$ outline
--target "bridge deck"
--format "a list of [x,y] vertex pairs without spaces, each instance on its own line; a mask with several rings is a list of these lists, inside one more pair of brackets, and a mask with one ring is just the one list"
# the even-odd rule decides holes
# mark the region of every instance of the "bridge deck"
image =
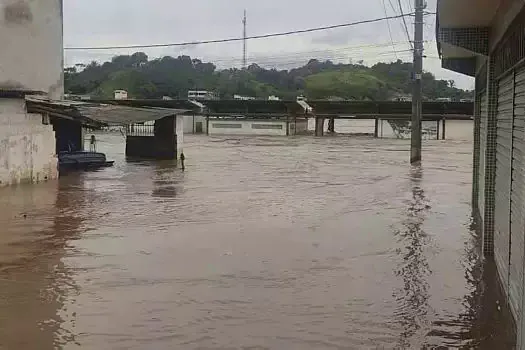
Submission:
[[[412,113],[412,102],[384,101],[345,101],[341,102],[327,101],[307,101],[311,109],[305,109],[304,105],[296,101],[236,100],[213,100],[199,101],[200,105],[188,100],[97,100],[98,103],[113,104],[134,107],[176,108],[190,110],[194,113],[201,113],[212,116],[233,116],[238,115],[255,117],[274,116],[297,116],[301,115],[318,116],[334,118],[373,119],[377,118],[402,119],[409,119]],[[470,102],[423,102],[423,120],[454,119],[470,119],[474,113],[474,104]],[[204,109],[200,108],[204,104]]]

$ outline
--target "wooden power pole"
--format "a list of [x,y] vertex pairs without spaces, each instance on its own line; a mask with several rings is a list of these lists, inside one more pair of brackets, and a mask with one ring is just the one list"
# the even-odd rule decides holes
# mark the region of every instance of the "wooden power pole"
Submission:
[[413,85],[412,108],[411,131],[411,153],[410,160],[411,164],[418,164],[421,160],[422,138],[422,86],[423,56],[423,11],[425,7],[424,0],[415,0],[415,15],[414,38],[413,61]]

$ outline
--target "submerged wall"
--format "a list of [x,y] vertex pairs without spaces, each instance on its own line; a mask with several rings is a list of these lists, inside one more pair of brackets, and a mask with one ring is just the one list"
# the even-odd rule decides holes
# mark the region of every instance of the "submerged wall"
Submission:
[[126,139],[126,156],[130,158],[138,158],[164,160],[175,160],[182,151],[183,141],[183,137],[184,117],[180,116],[170,116],[155,121],[153,126],[148,125],[132,132],[128,132]]
[[42,115],[26,113],[24,101],[19,99],[0,99],[0,186],[43,181],[58,178],[57,161],[55,154],[55,135],[51,125],[42,125]]
[[206,128],[207,124],[206,117],[202,115],[191,115],[193,116],[188,116],[180,117],[184,119],[183,120],[184,129],[184,133],[189,134],[204,134],[208,133]]
[[232,120],[224,119],[209,119],[208,132],[211,135],[251,135],[286,136],[287,132],[287,122],[279,120],[252,120],[230,119]]

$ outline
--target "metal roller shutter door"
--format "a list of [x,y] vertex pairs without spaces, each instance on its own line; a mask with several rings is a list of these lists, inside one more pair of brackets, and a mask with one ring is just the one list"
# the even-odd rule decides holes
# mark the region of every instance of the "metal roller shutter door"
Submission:
[[513,158],[512,171],[511,200],[511,243],[509,297],[511,307],[518,325],[518,334],[523,338],[523,331],[520,326],[522,322],[523,298],[524,260],[525,206],[525,68],[516,72],[514,90],[514,110],[513,133],[513,143],[512,154]]
[[485,153],[486,145],[487,122],[488,116],[488,109],[487,96],[485,92],[480,95],[480,144],[479,173],[479,185],[478,202],[478,206],[481,218],[484,222],[485,196],[485,159],[486,151]]
[[499,81],[498,86],[497,120],[496,155],[495,199],[494,238],[494,254],[496,263],[504,289],[508,293],[510,241],[510,223],[509,219],[510,205],[510,191],[512,132],[514,89],[514,75],[510,74]]

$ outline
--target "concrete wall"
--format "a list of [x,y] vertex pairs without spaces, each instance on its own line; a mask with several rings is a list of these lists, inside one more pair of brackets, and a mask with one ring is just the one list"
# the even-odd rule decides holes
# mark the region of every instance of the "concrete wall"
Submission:
[[308,131],[308,120],[306,119],[299,119],[301,120],[291,121],[290,122],[288,126],[289,128],[289,135],[303,135],[307,133]]
[[25,105],[22,100],[10,99],[0,99],[0,186],[41,181],[58,178],[57,161],[55,154],[55,134],[51,125],[42,125],[42,116],[37,114],[28,114],[25,110]]
[[41,91],[53,98],[58,99],[63,96],[63,29],[62,0],[31,1],[27,0],[1,0],[0,5],[0,71],[0,90]]
[[177,159],[180,154],[183,150],[183,138],[184,116],[178,116],[176,117],[173,116],[160,119],[154,122],[154,135],[142,134],[140,132],[126,136],[126,156],[132,158],[140,158],[166,160]]
[[[60,99],[63,95],[63,23],[62,0],[31,1],[27,0],[2,0],[0,4],[0,63],[0,94],[15,91],[42,93],[53,99]],[[34,182],[58,178],[55,137],[52,125],[43,125],[42,116],[26,113],[24,100],[0,99],[0,186],[28,182]]]
[[208,131],[209,135],[257,135],[280,136],[286,136],[287,126],[286,121],[270,120],[263,121],[261,120],[237,120],[215,119],[210,119],[209,124],[209,129]]
[[184,123],[184,133],[189,134],[198,133],[198,130],[199,122],[202,127],[202,132],[200,133],[206,134],[207,132],[207,128],[206,117],[201,115],[196,115],[194,116],[185,116],[183,117]]
[[[455,140],[474,141],[474,136],[473,131],[474,125],[474,121],[470,120],[446,120],[446,131],[445,129],[446,134],[445,136],[446,140]],[[441,139],[442,127],[442,123],[440,126],[440,137]]]
[[184,144],[184,124],[186,117],[182,116],[176,116],[175,121],[175,131],[177,147],[176,151],[178,156],[176,157],[180,156],[180,153],[183,152]]

